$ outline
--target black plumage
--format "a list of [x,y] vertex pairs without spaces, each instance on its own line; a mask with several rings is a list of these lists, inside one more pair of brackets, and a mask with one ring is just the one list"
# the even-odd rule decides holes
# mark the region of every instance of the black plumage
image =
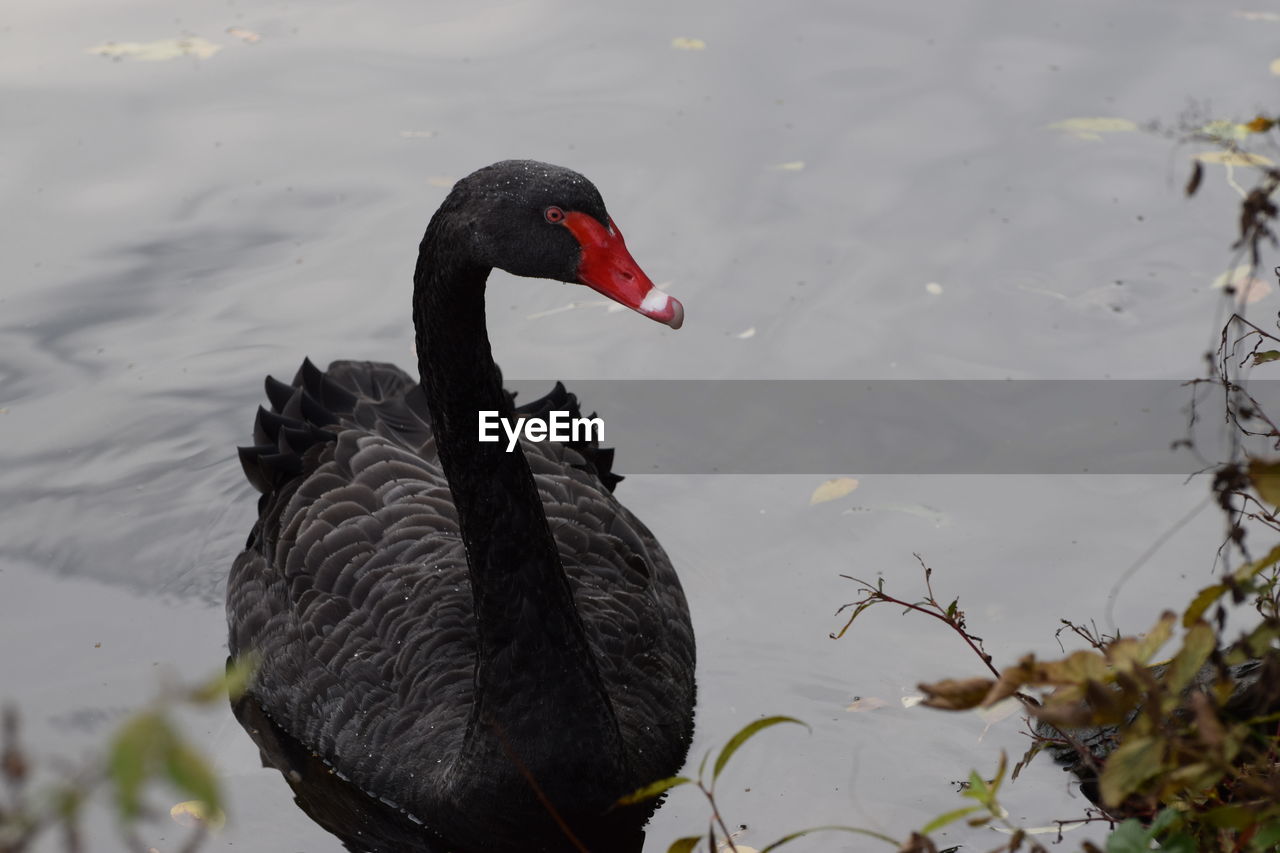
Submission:
[[[613,497],[612,451],[589,444],[523,443],[519,453],[475,441],[477,411],[493,408],[508,416],[578,409],[576,399],[559,384],[547,396],[517,410],[491,357],[483,315],[484,284],[490,268],[573,281],[582,247],[541,213],[550,203],[612,226],[596,189],[576,172],[519,160],[497,164],[460,181],[426,229],[415,277],[414,309],[421,383],[391,365],[338,361],[322,372],[307,360],[291,385],[267,379],[268,409],[258,411],[253,446],[240,450],[246,476],[262,494],[259,520],[229,576],[227,601],[232,657],[254,652],[259,662],[246,700],[284,739],[319,757],[351,785],[422,827],[421,851],[544,851],[593,850],[635,849],[649,808],[611,810],[619,795],[680,770],[692,732],[694,641],[685,599],[671,562],[649,530]],[[414,849],[402,845],[379,847],[362,831],[351,849]]]

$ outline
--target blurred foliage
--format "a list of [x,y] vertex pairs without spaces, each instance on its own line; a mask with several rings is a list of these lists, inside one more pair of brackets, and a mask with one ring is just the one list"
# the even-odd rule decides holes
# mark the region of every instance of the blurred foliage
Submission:
[[210,763],[185,739],[173,720],[174,708],[184,705],[209,705],[243,693],[251,668],[250,664],[235,664],[220,675],[194,687],[167,687],[148,707],[127,718],[112,735],[105,754],[90,758],[54,782],[38,786],[33,781],[35,761],[22,746],[18,711],[5,708],[0,733],[0,770],[6,793],[0,805],[0,853],[26,853],[40,840],[59,835],[63,850],[74,853],[86,850],[81,823],[85,807],[99,794],[109,797],[119,818],[120,836],[129,848],[144,853],[154,849],[137,835],[139,823],[158,813],[145,796],[151,787],[161,783],[191,799],[164,810],[177,821],[194,828],[179,850],[188,853],[200,847],[209,829],[221,825],[223,804],[220,788]]
[[[717,753],[709,778],[706,769],[712,753],[706,753],[700,763],[696,777],[675,776],[656,781],[620,799],[618,805],[630,805],[664,795],[672,789],[687,785],[694,785],[708,802],[710,813],[706,832],[679,838],[669,846],[668,853],[692,853],[702,845],[710,853],[727,850],[744,852],[755,850],[737,844],[722,815],[716,800],[716,785],[735,753],[750,739],[765,729],[782,724],[796,724],[807,727],[802,721],[786,716],[772,716],[753,721],[734,734]],[[814,833],[831,831],[853,833],[874,838],[893,845],[897,843],[893,838],[872,831],[854,827],[829,825],[809,828],[793,832],[765,846],[757,853],[769,853],[795,840]]]
[[[886,592],[883,580],[873,584],[855,579],[860,591],[837,638],[869,607],[888,604],[944,622],[978,655],[990,675],[949,679],[920,686],[928,706],[949,711],[988,708],[1012,696],[1021,701],[1030,721],[1031,747],[1014,768],[1013,777],[1046,748],[1073,770],[1096,807],[1081,819],[1110,822],[1106,853],[1221,851],[1280,851],[1280,545],[1274,544],[1280,525],[1280,428],[1247,389],[1250,370],[1280,360],[1280,318],[1268,330],[1244,317],[1247,301],[1230,285],[1224,288],[1231,313],[1220,331],[1217,350],[1206,354],[1207,377],[1189,383],[1194,395],[1207,385],[1223,406],[1223,420],[1230,427],[1226,460],[1207,465],[1213,497],[1225,520],[1225,534],[1217,555],[1218,581],[1203,588],[1179,612],[1165,611],[1144,635],[1108,637],[1063,620],[1089,646],[1046,661],[1031,654],[1000,670],[968,628],[957,598],[944,605],[933,593],[930,568],[925,567],[926,597],[910,602]],[[1264,245],[1277,246],[1275,227],[1280,172],[1266,157],[1243,148],[1264,134],[1266,146],[1277,149],[1277,118],[1262,115],[1246,123],[1211,122],[1185,137],[1219,146],[1223,156],[1196,155],[1185,190],[1189,197],[1202,187],[1205,163],[1258,169],[1259,178],[1250,190],[1229,182],[1240,194],[1238,234],[1232,248],[1255,276]],[[936,851],[928,833],[984,808],[994,817],[1001,772],[992,783],[977,788],[979,803],[937,817],[900,847],[900,851]],[[1014,837],[996,850],[1041,849],[1034,839]],[[1201,413],[1193,399],[1187,439],[1174,444],[1199,453],[1189,430]],[[1250,535],[1270,539],[1263,554],[1251,547]],[[1173,655],[1157,663],[1157,656],[1170,645]],[[1227,630],[1232,614],[1244,627]],[[1093,843],[1083,842],[1085,853],[1099,853]],[[972,779],[964,796],[975,797]]]

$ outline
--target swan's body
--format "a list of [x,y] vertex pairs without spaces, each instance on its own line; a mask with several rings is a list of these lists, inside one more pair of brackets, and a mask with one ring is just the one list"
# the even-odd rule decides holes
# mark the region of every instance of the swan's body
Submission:
[[[501,163],[461,180],[427,228],[416,273],[414,306],[422,384],[389,365],[337,362],[324,375],[307,363],[292,386],[267,383],[275,412],[259,415],[255,447],[242,452],[246,472],[263,493],[258,524],[230,574],[227,602],[232,656],[254,652],[260,661],[249,692],[274,723],[365,792],[413,815],[440,852],[574,850],[569,833],[594,849],[612,849],[609,808],[619,796],[680,769],[692,731],[694,643],[685,600],[670,560],[649,531],[612,496],[607,453],[595,447],[523,442],[520,453],[476,441],[476,412],[493,408],[511,417],[513,404],[492,361],[483,324],[483,284],[492,265],[523,275],[580,279],[607,292],[600,252],[581,235],[607,241],[616,233],[592,185],[574,173],[539,163]],[[612,296],[675,327],[681,320],[680,304],[635,290],[635,269],[612,270],[626,292]],[[577,408],[560,388],[529,408]],[[573,233],[548,211],[566,211]]]

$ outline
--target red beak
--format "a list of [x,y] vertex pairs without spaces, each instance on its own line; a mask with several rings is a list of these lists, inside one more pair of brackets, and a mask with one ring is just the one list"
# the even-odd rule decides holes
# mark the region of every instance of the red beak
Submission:
[[627,250],[622,234],[611,221],[607,229],[589,214],[573,211],[566,213],[564,223],[581,245],[582,257],[577,272],[579,281],[610,299],[675,329],[679,329],[683,323],[684,311],[681,303],[655,287]]

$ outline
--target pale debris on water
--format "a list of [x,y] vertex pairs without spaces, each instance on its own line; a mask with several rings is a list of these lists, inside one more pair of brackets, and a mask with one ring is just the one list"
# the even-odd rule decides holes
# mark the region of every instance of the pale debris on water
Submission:
[[1138,127],[1136,123],[1128,119],[1108,117],[1081,117],[1063,120],[1049,125],[1050,129],[1063,131],[1079,139],[1089,141],[1101,141],[1103,133],[1128,132],[1136,131]]
[[1219,275],[1211,283],[1211,289],[1223,289],[1229,285],[1236,290],[1235,299],[1242,304],[1250,304],[1258,302],[1270,294],[1273,289],[1272,285],[1269,281],[1252,275],[1253,269],[1248,265],[1240,265]]
[[865,712],[889,706],[888,702],[877,697],[859,697],[849,704],[845,710],[853,712]]
[[450,189],[456,182],[455,178],[444,176],[430,176],[426,180],[427,186]]
[[107,57],[118,60],[127,58],[143,61],[161,61],[190,56],[200,59],[208,59],[221,50],[222,46],[199,37],[185,37],[146,42],[108,42],[86,49],[88,53]]
[[943,289],[942,285],[936,282],[928,282],[925,286],[926,293],[936,296],[943,294]]
[[904,709],[908,709],[919,705],[923,702],[925,697],[922,695],[910,695],[901,697],[900,701]]
[[686,37],[674,37],[671,41],[671,47],[679,50],[698,51],[706,49],[706,42],[702,39]]
[[210,829],[215,830],[220,829],[225,823],[225,815],[220,811],[211,812],[204,802],[197,800],[190,800],[175,804],[170,811],[171,819],[182,827],[193,828],[199,825],[204,825]]
[[806,166],[805,161],[801,160],[796,160],[775,164],[772,169],[780,171],[800,171],[804,170]]
[[737,339],[750,339],[756,335],[756,328],[752,326],[734,335]]
[[820,503],[838,499],[856,490],[859,484],[857,479],[849,477],[840,477],[827,480],[818,486],[813,492],[809,501],[810,505],[815,505]]
[[1280,76],[1280,58],[1279,58],[1272,61],[1269,66],[1270,72],[1274,75]]
[[401,138],[432,138],[438,135],[436,131],[428,130],[401,130],[399,134]]
[[253,31],[244,28],[232,26],[226,30],[227,34],[239,38],[248,43],[256,43],[261,40],[261,35]]
[[1280,22],[1280,13],[1267,11],[1253,11],[1237,10],[1232,12],[1232,16],[1251,21]]
[[1195,159],[1204,163],[1229,166],[1250,166],[1269,167],[1274,165],[1272,161],[1264,156],[1247,152],[1224,150],[1216,150],[1199,153],[1195,155]]
[[1225,120],[1215,120],[1205,124],[1198,130],[1204,135],[1226,143],[1243,141],[1250,133],[1250,129],[1246,124]]

